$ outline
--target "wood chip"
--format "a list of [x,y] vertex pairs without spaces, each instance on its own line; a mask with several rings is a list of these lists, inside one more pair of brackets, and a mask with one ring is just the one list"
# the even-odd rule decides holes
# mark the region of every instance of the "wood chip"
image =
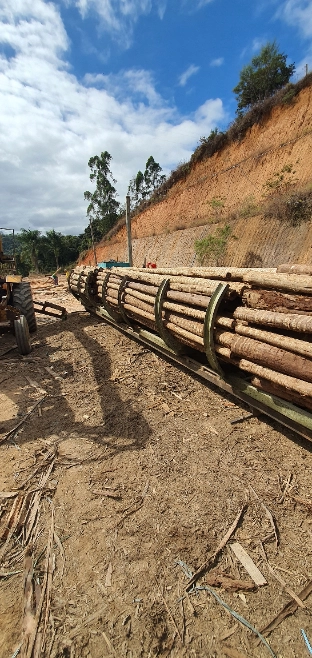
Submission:
[[16,497],[17,496],[19,492],[17,491],[13,491],[9,492],[0,492],[0,498],[6,498],[4,499]]
[[244,654],[241,652],[231,647],[225,646],[222,647],[224,654],[230,658],[247,658],[246,654]]
[[[263,636],[267,636],[288,616],[294,613],[298,608],[298,604],[293,600],[286,604],[278,614],[278,615],[273,618],[270,623],[260,631]],[[302,602],[312,593],[312,580],[307,583],[304,589],[299,592],[298,596]],[[260,640],[256,640],[256,644],[258,644]]]
[[297,503],[302,505],[306,507],[311,511],[312,511],[312,500],[307,500],[299,496],[293,495],[290,497]]
[[233,578],[228,574],[218,573],[213,571],[208,573],[205,578],[205,584],[214,587],[221,587],[226,590],[235,591],[243,590],[248,591],[255,589],[255,585],[254,581],[250,580],[242,580]]
[[262,508],[263,508],[268,519],[269,520],[273,530],[275,538],[276,550],[278,549],[279,540],[278,539],[278,534],[277,530],[276,523],[271,512],[259,497],[258,495],[252,487],[250,484],[249,487],[252,492],[259,502]]
[[105,641],[110,652],[111,653],[116,656],[117,654],[112,644],[107,635],[103,630],[102,633],[102,634]]
[[222,634],[219,639],[221,640],[219,641],[223,641],[229,638],[230,637],[238,630],[239,626],[236,624],[230,629],[229,629]]
[[190,580],[185,588],[187,592],[192,588],[193,584],[197,581],[199,577],[203,575],[212,563],[213,564],[219,554],[223,549],[232,535],[236,529],[241,518],[243,514],[247,508],[247,504],[244,504],[237,515],[234,521],[221,541],[214,553],[208,557],[208,558],[195,573]]
[[234,553],[237,558],[241,563],[254,582],[258,587],[263,586],[267,584],[266,580],[260,571],[251,558],[239,542],[235,542],[231,544],[231,549]]
[[110,562],[109,564],[106,575],[105,582],[105,587],[111,587],[112,585],[112,574],[113,570],[112,565]]

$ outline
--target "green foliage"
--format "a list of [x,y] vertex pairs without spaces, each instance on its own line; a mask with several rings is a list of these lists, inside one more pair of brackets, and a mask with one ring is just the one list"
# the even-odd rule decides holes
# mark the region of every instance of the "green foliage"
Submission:
[[24,276],[28,275],[30,271],[41,272],[52,272],[61,267],[65,267],[77,260],[81,249],[81,236],[65,235],[58,233],[53,229],[46,232],[46,235],[42,235],[40,231],[27,230],[23,229],[15,237],[15,243],[17,271]]
[[238,85],[232,90],[236,95],[238,103],[237,112],[240,113],[244,110],[248,110],[251,106],[266,98],[271,96],[277,91],[283,88],[289,81],[294,72],[295,68],[294,64],[287,66],[286,62],[287,56],[279,52],[276,42],[268,42],[261,50],[259,54],[252,59],[250,64],[246,65],[240,72],[240,79]]
[[199,142],[201,144],[208,144],[214,141],[217,136],[221,134],[221,133],[217,127],[216,128],[211,130],[209,136],[207,137],[203,137],[205,136],[200,137]]
[[32,270],[39,273],[39,253],[42,247],[41,232],[38,230],[31,230],[21,229],[21,233],[19,234],[19,238],[21,249],[20,253],[22,262],[30,261]]
[[[87,214],[92,223],[95,242],[99,241],[112,227],[116,222],[118,218],[119,203],[116,199],[117,192],[113,184],[117,182],[113,177],[110,169],[111,155],[106,151],[99,156],[94,156],[89,159],[88,165],[91,170],[90,178],[91,182],[95,182],[96,187],[94,192],[86,191],[83,197],[88,201]],[[90,229],[86,229],[86,238],[89,238]]]
[[253,196],[254,195],[250,195],[243,200],[241,207],[238,212],[239,217],[248,218],[248,217],[252,217],[259,214],[260,213],[260,209]]
[[279,191],[267,197],[264,209],[264,216],[280,220],[280,221],[288,223],[293,226],[298,226],[304,222],[311,221],[312,217],[312,190],[308,188],[294,191]]
[[153,156],[150,156],[147,161],[144,173],[139,170],[136,176],[130,181],[128,191],[131,196],[133,206],[138,206],[143,201],[151,197],[159,187],[164,183],[166,176],[161,173],[162,169],[158,163],[154,160]]
[[215,235],[210,234],[201,240],[195,241],[195,250],[197,258],[201,266],[205,264],[211,264],[219,266],[222,265],[226,250],[227,245],[230,238],[235,239],[237,238],[232,233],[232,228],[228,224],[223,227],[218,227],[216,230]]
[[273,176],[264,183],[263,187],[266,196],[271,195],[277,193],[284,193],[288,191],[290,187],[298,181],[294,177],[296,172],[293,167],[293,164],[290,163],[285,165],[280,171],[274,173]]

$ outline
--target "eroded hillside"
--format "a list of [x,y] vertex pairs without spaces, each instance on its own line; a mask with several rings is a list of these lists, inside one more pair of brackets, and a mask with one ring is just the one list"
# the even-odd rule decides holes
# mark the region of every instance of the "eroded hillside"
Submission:
[[[312,230],[310,221],[299,222],[294,226],[287,220],[263,216],[263,202],[270,189],[270,181],[274,184],[285,167],[284,186],[302,190],[312,184],[312,161],[311,157],[312,139],[312,86],[302,89],[294,104],[274,108],[269,119],[259,125],[254,125],[242,141],[233,143],[211,157],[194,165],[187,177],[173,186],[162,201],[149,207],[132,220],[134,266],[141,266],[144,259],[156,261],[159,266],[192,265],[196,259],[194,243],[226,224],[230,224],[235,240],[229,240],[224,259],[224,264],[240,266],[274,266],[286,261],[311,262]],[[115,236],[97,246],[97,261],[113,259],[127,260],[126,230],[123,226]],[[84,259],[85,263],[93,262],[93,256],[90,251]]]

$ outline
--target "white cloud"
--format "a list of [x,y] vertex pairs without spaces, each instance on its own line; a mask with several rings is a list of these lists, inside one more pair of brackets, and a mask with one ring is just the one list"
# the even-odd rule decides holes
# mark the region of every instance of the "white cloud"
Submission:
[[224,62],[224,58],[222,57],[218,58],[216,58],[212,60],[211,59],[210,66],[213,67],[217,67],[221,66]]
[[185,86],[190,77],[192,76],[198,72],[200,67],[194,65],[190,65],[181,75],[179,78],[179,86]]
[[297,26],[305,38],[309,38],[312,37],[312,0],[286,0],[279,9],[277,15],[285,20],[291,27]]
[[267,42],[267,40],[263,38],[254,37],[252,44],[252,52],[254,53],[259,52],[262,48]]
[[161,21],[166,11],[167,0],[63,0],[67,5],[74,4],[79,10],[83,19],[89,14],[96,13],[100,20],[101,28],[109,32],[112,37],[118,40],[121,45],[126,48],[131,45],[133,29],[140,16],[149,14],[154,7]]
[[70,45],[57,6],[40,0],[4,0],[0,15],[2,21],[0,41],[4,44],[4,53],[9,44],[14,49],[6,56],[0,56],[0,160],[1,220],[4,225],[19,228],[55,229],[67,233],[82,231],[86,225],[84,191],[91,188],[87,163],[90,157],[106,149],[112,156],[112,172],[117,181],[120,202],[124,200],[130,178],[142,167],[151,153],[167,173],[179,162],[189,158],[200,135],[209,133],[224,116],[221,99],[207,100],[192,116],[180,117],[176,108],[168,105],[157,92],[151,72],[140,70],[123,71],[118,76],[88,75],[81,82],[73,75],[65,57]]
[[311,73],[312,67],[312,45],[311,41],[312,33],[312,0],[286,0],[280,7],[276,15],[278,18],[282,19],[291,26],[297,28],[302,38],[310,41],[307,48],[305,55],[300,62],[296,62],[296,77],[299,78],[303,77],[305,73],[305,68],[308,64],[308,69]]

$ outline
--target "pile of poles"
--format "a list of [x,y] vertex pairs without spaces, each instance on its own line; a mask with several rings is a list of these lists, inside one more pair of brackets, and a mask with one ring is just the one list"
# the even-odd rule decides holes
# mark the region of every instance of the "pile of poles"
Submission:
[[281,265],[277,269],[217,268],[159,268],[154,270],[115,267],[110,270],[91,268],[77,268],[72,272],[69,285],[72,291],[84,301],[87,296],[95,305],[102,306],[115,318],[139,324],[157,333],[157,323],[155,319],[155,303],[157,294],[164,279],[168,280],[161,308],[162,323],[168,333],[180,344],[205,353],[204,327],[207,308],[213,294],[220,282],[228,286],[216,317],[213,330],[214,350],[220,362],[229,364],[249,375],[251,384],[260,389],[312,411],[312,267],[296,265]]

